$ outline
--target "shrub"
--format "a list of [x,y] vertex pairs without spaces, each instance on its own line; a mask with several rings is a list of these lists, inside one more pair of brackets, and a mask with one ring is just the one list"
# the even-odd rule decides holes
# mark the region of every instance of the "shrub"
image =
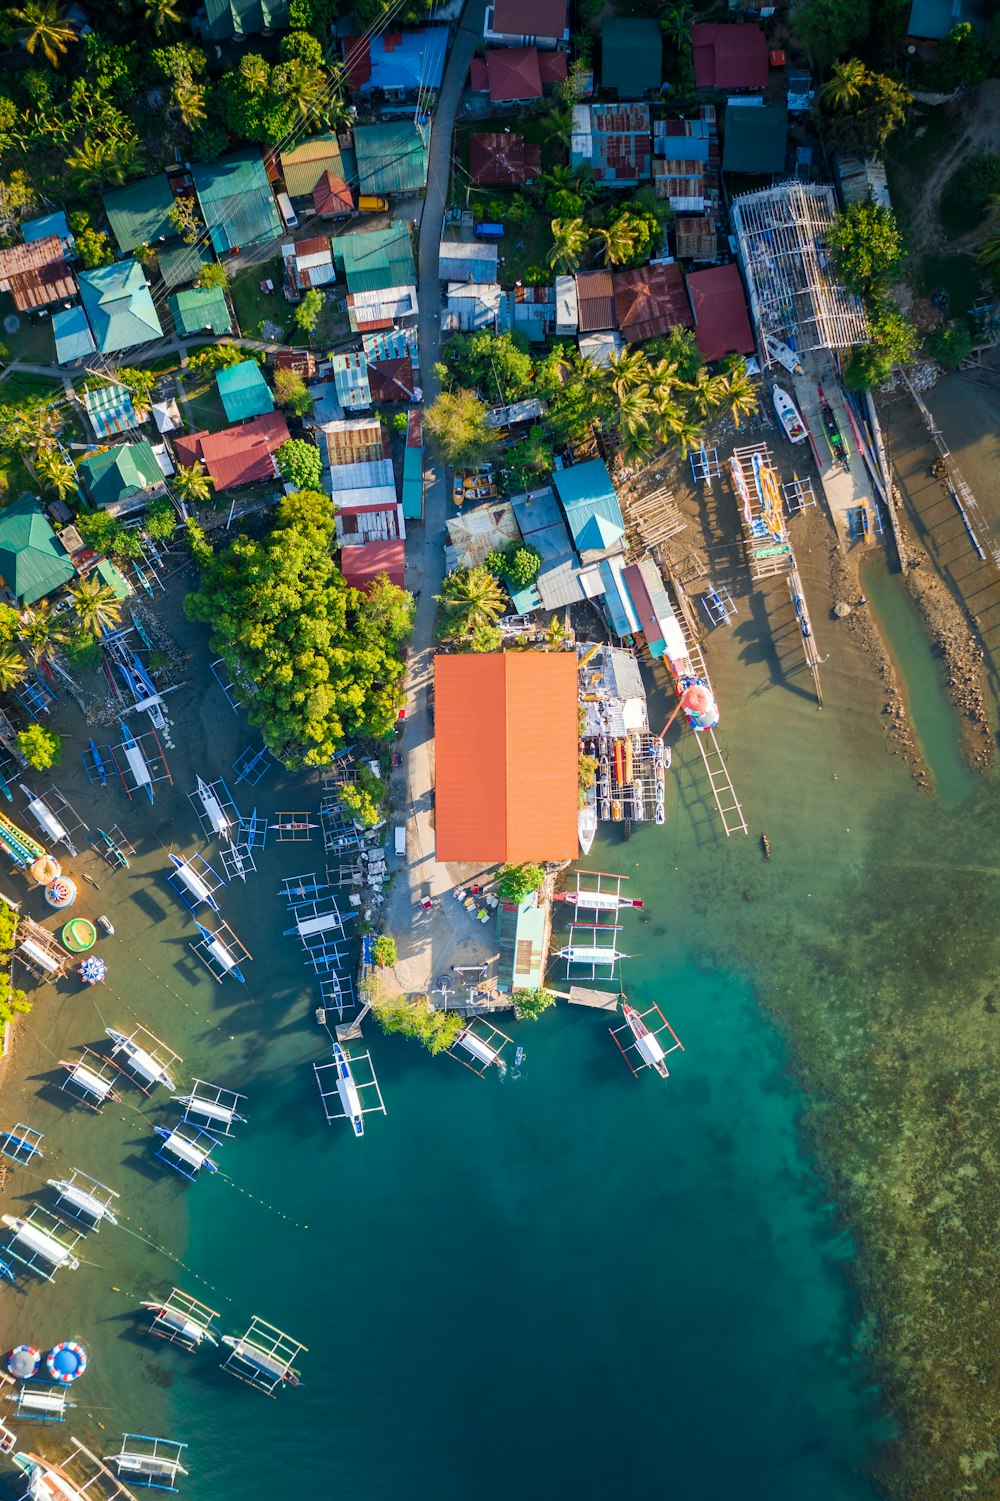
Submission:
[[29,765],[35,770],[44,771],[58,764],[61,756],[62,736],[38,724],[33,724],[17,734],[18,744]]
[[549,1008],[555,1004],[555,996],[544,988],[514,990],[512,996],[516,1018],[521,1021],[536,1020]]
[[927,340],[928,350],[932,357],[948,369],[954,369],[971,354],[974,344],[973,336],[967,322],[963,320],[944,328],[934,331]]
[[542,887],[544,880],[544,872],[540,866],[530,864],[504,865],[500,871],[497,889],[499,897],[504,901],[519,904],[529,895]]
[[378,994],[377,989],[370,989],[368,996],[373,1014],[385,1034],[396,1033],[418,1040],[433,1055],[437,1055],[451,1047],[466,1023],[456,1012],[435,1011],[426,995],[417,996],[411,1001],[402,996],[388,997]]
[[397,958],[397,950],[395,941],[391,936],[383,934],[374,939],[372,945],[372,953],[375,964],[380,967],[391,967],[395,965]]
[[993,196],[1000,191],[1000,155],[982,154],[969,158],[950,178],[941,196],[938,207],[938,218],[945,229],[958,233],[967,233],[978,228]]

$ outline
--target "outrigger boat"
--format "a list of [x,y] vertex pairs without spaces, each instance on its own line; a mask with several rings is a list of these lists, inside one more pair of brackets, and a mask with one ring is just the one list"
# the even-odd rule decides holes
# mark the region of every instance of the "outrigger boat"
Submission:
[[216,835],[224,836],[229,834],[232,826],[231,821],[214,792],[199,775],[196,782],[197,795],[202,804],[205,816],[211,829]]
[[360,1097],[349,1063],[343,1049],[339,1043],[333,1043],[333,1052],[336,1074],[336,1086],[345,1114],[350,1121],[355,1135],[359,1137],[364,1134],[364,1120]]
[[94,740],[90,738],[89,747],[93,760],[94,770],[99,779],[102,786],[107,786],[107,773],[106,768],[98,747]]
[[[25,1494],[26,1501],[74,1501],[97,1501],[98,1497],[111,1501],[121,1498],[134,1501],[132,1493],[106,1466],[101,1460],[77,1440],[72,1439],[73,1451],[60,1465],[33,1452],[11,1452],[11,1460],[27,1478],[28,1488]],[[67,1466],[72,1463],[78,1468],[84,1468],[84,1460],[88,1472],[83,1480],[78,1480],[69,1473]],[[100,1478],[100,1488],[95,1490],[93,1482]]]
[[821,414],[826,435],[834,460],[842,465],[846,470],[849,466],[847,448],[831,406],[825,395],[822,386],[818,386]]
[[653,1068],[664,1080],[669,1077],[665,1052],[656,1035],[646,1024],[642,1016],[631,1006],[623,1004],[623,1014],[634,1039],[634,1045],[644,1064]]
[[[122,1053],[139,1086],[148,1094],[155,1085],[162,1084],[172,1093],[177,1089],[170,1071],[172,1066],[181,1061],[180,1056],[163,1044],[144,1028],[139,1026],[130,1036],[112,1028],[106,1028],[106,1035],[114,1042],[113,1054]],[[140,1037],[149,1042],[150,1047],[145,1047],[138,1041]]]
[[147,759],[141,747],[124,719],[119,718],[119,724],[122,736],[122,749],[136,784],[137,790],[141,788],[146,794],[151,805],[154,801],[153,783]]
[[596,808],[593,802],[589,802],[578,812],[578,838],[581,851],[584,856],[588,855],[592,847],[597,829],[597,815]]
[[765,334],[762,340],[769,355],[792,374],[804,374],[803,367],[796,352],[790,346],[773,335]]
[[192,1350],[203,1343],[215,1346],[219,1344],[219,1337],[210,1326],[217,1313],[175,1288],[167,1300],[142,1300],[140,1306],[154,1315],[150,1332]]
[[796,444],[804,442],[808,436],[806,428],[797,407],[789,394],[779,387],[774,385],[772,392],[772,398],[775,411],[787,437],[791,443]]

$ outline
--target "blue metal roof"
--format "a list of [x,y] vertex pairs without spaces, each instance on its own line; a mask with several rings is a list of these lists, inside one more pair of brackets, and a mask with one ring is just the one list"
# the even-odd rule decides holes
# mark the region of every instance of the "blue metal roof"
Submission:
[[362,96],[377,88],[388,90],[399,89],[414,92],[420,89],[439,89],[442,80],[448,35],[446,26],[392,33],[392,48],[386,48],[386,36],[372,36],[369,45],[371,78],[355,91]]
[[59,364],[67,364],[95,352],[96,347],[83,308],[78,305],[53,315],[51,322],[55,339],[56,359]]
[[52,236],[58,236],[66,250],[72,250],[75,240],[69,229],[66,212],[58,211],[23,223],[21,229],[25,243],[29,243]]
[[621,638],[637,633],[639,629],[639,622],[623,579],[624,558],[617,557],[601,561],[599,567],[600,574],[605,586],[605,608],[612,630]]
[[587,524],[593,517],[597,517],[619,529],[620,534],[624,534],[624,523],[617,497],[604,461],[595,459],[557,471],[554,476],[554,484],[564,508],[575,546],[599,550],[604,549],[596,540],[580,541],[587,536]]
[[256,361],[249,359],[216,372],[216,383],[227,418],[232,423],[271,412],[275,409],[273,396]]
[[512,498],[512,508],[525,543],[539,552],[545,563],[558,561],[572,550],[564,518],[554,491],[547,488]]

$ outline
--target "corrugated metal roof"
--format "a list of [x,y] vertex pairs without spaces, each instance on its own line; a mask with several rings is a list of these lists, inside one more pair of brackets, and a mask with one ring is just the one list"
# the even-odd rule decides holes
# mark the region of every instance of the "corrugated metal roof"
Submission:
[[111,353],[137,346],[162,336],[162,330],[142,268],[134,259],[82,272],[79,276],[79,291],[99,350],[103,353]]
[[288,25],[288,0],[205,0],[209,37],[215,42],[235,40]]
[[113,509],[121,503],[162,483],[163,475],[152,448],[147,441],[119,445],[86,457],[79,464],[78,471],[93,502],[103,509]]
[[526,652],[437,656],[435,660],[436,856],[439,861],[513,862],[575,859],[578,853],[577,676],[575,654]]
[[533,893],[519,906],[509,903],[502,903],[499,910],[497,928],[499,946],[498,985],[501,991],[510,993],[517,989],[530,989],[542,986],[545,955],[545,939],[546,917],[544,909],[538,906],[537,894]]
[[415,371],[419,365],[419,333],[416,327],[411,326],[406,328],[364,333],[362,340],[364,351],[370,360],[381,361],[400,358],[408,354]]
[[326,446],[328,464],[332,466],[371,462],[383,459],[386,455],[386,444],[381,423],[377,416],[365,419],[343,419],[324,424],[319,429]]
[[276,470],[272,455],[291,436],[284,418],[278,411],[247,422],[244,426],[226,428],[214,433],[200,432],[178,436],[173,441],[178,461],[188,466],[201,461],[214,480],[217,493],[238,485],[274,478]]
[[787,145],[788,111],[784,105],[746,105],[730,102],[726,111],[723,159],[723,169],[728,172],[770,175],[784,171]]
[[70,309],[61,311],[52,316],[52,328],[55,341],[56,359],[59,364],[68,364],[95,352],[96,348],[91,331],[82,307],[77,306]]
[[409,229],[404,222],[396,222],[387,228],[335,236],[331,243],[332,254],[336,265],[342,269],[350,294],[416,285],[416,274]]
[[604,560],[599,565],[601,577],[605,585],[605,607],[612,629],[622,639],[639,631],[639,621],[623,578],[625,565],[623,556]]
[[387,575],[390,582],[401,588],[404,584],[405,571],[404,542],[399,537],[340,548],[340,570],[352,588],[368,591],[380,575]]
[[404,519],[420,520],[423,508],[423,448],[408,445],[404,450],[404,464],[402,480],[402,503]]
[[626,342],[637,343],[667,332],[674,326],[691,328],[694,321],[680,268],[674,261],[614,273],[615,304],[618,326]]
[[344,57],[348,64],[351,90],[363,95],[377,89],[407,93],[439,88],[442,80],[448,37],[447,28],[442,26],[397,31],[367,38],[364,48],[360,37],[343,38]]
[[688,278],[688,286],[695,319],[695,335],[703,358],[708,362],[724,358],[729,353],[751,354],[755,347],[742,280],[736,263],[691,272]]
[[177,248],[157,251],[157,262],[162,278],[168,287],[173,288],[195,280],[199,275],[202,267],[213,262],[212,252],[204,245],[183,245]]
[[131,392],[127,387],[115,384],[84,392],[83,401],[96,437],[100,439],[126,431],[136,426],[136,419]]
[[246,359],[235,365],[217,372],[216,381],[220,397],[228,419],[233,422],[266,414],[274,410],[274,399],[256,360]]
[[662,74],[662,32],[658,21],[650,18],[607,16],[602,21],[602,40],[601,85],[603,89],[615,89],[621,99],[638,99],[651,90],[659,90]]
[[75,571],[71,560],[33,498],[26,495],[0,511],[0,577],[20,604],[31,605],[74,577]]
[[169,297],[168,302],[177,332],[182,335],[195,335],[209,328],[216,336],[231,332],[232,322],[224,290],[220,287],[189,288]]
[[488,87],[491,100],[497,103],[520,102],[541,99],[543,94],[537,49],[533,47],[517,48],[502,47],[495,49],[488,49],[486,55],[486,68]]
[[328,171],[336,178],[344,179],[344,168],[340,145],[336,135],[331,132],[308,138],[292,148],[280,153],[281,169],[287,191],[291,197],[307,196],[315,191],[324,173]]
[[157,246],[160,240],[176,239],[178,231],[168,216],[175,200],[166,176],[161,173],[104,194],[103,201],[108,220],[119,247],[125,254],[141,245]]
[[439,259],[439,280],[470,281],[481,284],[492,283],[497,280],[498,249],[496,245],[442,240]]
[[495,0],[492,27],[494,35],[531,36],[541,39],[557,41],[563,39],[567,26],[568,9],[566,0]]
[[534,582],[542,605],[546,609],[559,609],[568,605],[581,602],[587,597],[581,581],[581,565],[574,553],[545,565]]
[[555,279],[556,319],[556,332],[577,332],[579,316],[579,306],[575,279],[569,275],[559,275]]
[[768,80],[768,45],[765,33],[758,24],[728,23],[699,23],[691,27],[690,35],[696,88],[764,88]]
[[380,491],[391,489],[391,499],[396,500],[393,461],[387,457],[373,460],[333,465],[330,470],[332,495],[339,496],[341,492],[360,491]]
[[428,160],[426,126],[422,129],[412,120],[402,119],[356,127],[353,134],[360,190],[364,194],[406,193],[418,191],[426,185]]
[[214,163],[193,164],[192,175],[199,203],[214,248],[218,254],[224,254],[238,247],[248,247],[279,236],[281,228],[274,199],[259,149],[251,149],[222,156]]
[[412,285],[348,294],[347,305],[350,326],[353,332],[361,332],[375,328],[390,328],[399,318],[416,317],[418,310],[416,286]]
[[615,310],[614,287],[610,270],[597,270],[578,274],[576,280],[578,304],[579,329],[581,333],[614,329],[618,324]]
[[575,545],[580,546],[580,539],[592,517],[599,517],[623,533],[624,524],[618,500],[606,466],[602,460],[595,459],[555,472],[554,484],[563,506]]
[[541,145],[526,143],[524,136],[518,132],[476,133],[469,137],[469,174],[473,182],[482,185],[517,185],[534,180],[541,172]]
[[22,223],[21,232],[26,243],[37,241],[53,235],[58,237],[67,253],[72,250],[75,242],[69,227],[65,211],[60,210]]
[[368,363],[364,356],[354,353],[347,353],[333,356],[330,362],[338,399],[345,411],[368,409],[372,403],[368,372]]

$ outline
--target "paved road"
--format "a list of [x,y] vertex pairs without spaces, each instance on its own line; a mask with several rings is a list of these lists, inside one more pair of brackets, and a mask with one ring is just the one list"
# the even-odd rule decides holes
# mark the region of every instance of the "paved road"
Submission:
[[[435,863],[432,812],[434,756],[431,698],[436,600],[444,574],[444,534],[449,502],[446,471],[430,462],[425,483],[423,525],[413,528],[408,538],[406,583],[418,598],[411,650],[403,744],[406,786],[394,789],[405,798],[407,825],[407,864],[405,878],[394,883],[387,926],[397,939],[401,955],[412,954],[404,986],[409,990],[422,989],[417,952],[426,952],[427,944],[414,934],[414,914],[421,896],[437,897],[451,888],[456,877],[470,874]],[[486,0],[467,0],[449,56],[431,132],[427,191],[420,226],[418,265],[420,367],[425,403],[432,403],[439,391],[432,369],[440,354],[440,285],[438,277],[439,247],[450,178],[453,130],[472,56],[482,36]],[[445,957],[436,941],[434,954],[439,967]]]

